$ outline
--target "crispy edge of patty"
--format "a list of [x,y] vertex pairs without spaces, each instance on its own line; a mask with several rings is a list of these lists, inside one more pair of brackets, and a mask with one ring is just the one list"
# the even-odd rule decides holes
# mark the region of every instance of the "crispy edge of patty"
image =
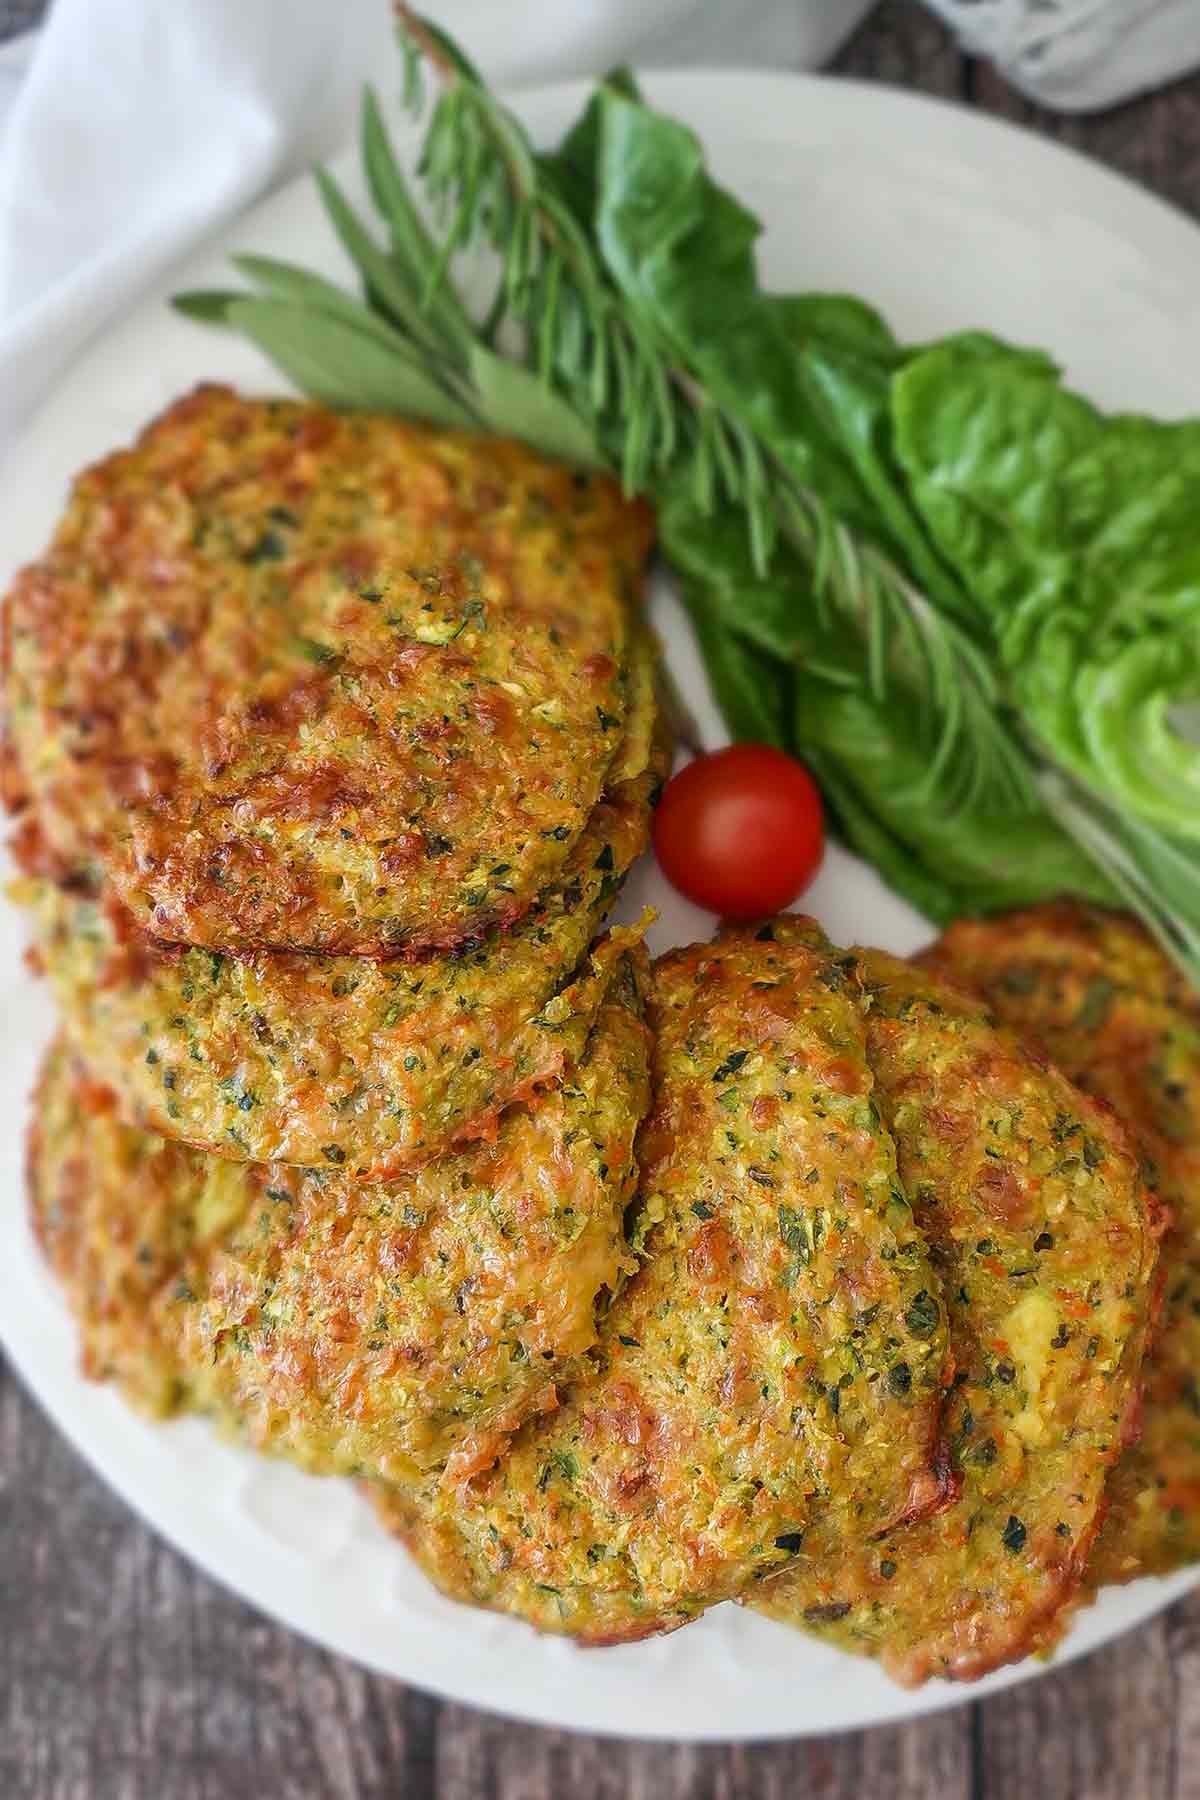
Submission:
[[[935,1308],[911,1339],[913,1369],[882,1409],[872,1458],[856,1457],[835,1441],[856,1420],[857,1407],[832,1405],[828,1360],[840,1382],[852,1362],[842,1326],[870,1339],[869,1306],[842,1317],[843,1282],[880,1283],[891,1258],[914,1245],[913,1270],[922,1258],[908,1206],[896,1207],[894,1163],[869,1106],[861,1015],[843,993],[823,947],[734,941],[673,953],[656,964],[651,1014],[655,1029],[655,1098],[639,1144],[643,1173],[633,1238],[645,1260],[605,1317],[591,1369],[565,1394],[560,1411],[527,1426],[498,1465],[457,1493],[373,1492],[380,1515],[444,1592],[595,1644],[626,1642],[678,1627],[792,1555],[814,1493],[892,1463],[872,1500],[884,1519],[935,1503],[941,1482],[932,1465],[944,1367]],[[777,1145],[787,1123],[790,1157],[805,1164],[798,1182]],[[827,1176],[820,1188],[806,1178],[823,1165]],[[747,1140],[732,1155],[728,1133]]]
[[30,1202],[37,1236],[79,1319],[84,1372],[118,1380],[133,1401],[153,1411],[200,1410],[262,1449],[321,1473],[363,1473],[415,1482],[450,1466],[458,1478],[492,1459],[523,1418],[552,1402],[554,1378],[572,1369],[594,1339],[598,1298],[619,1286],[629,1265],[622,1223],[635,1181],[634,1136],[649,1097],[649,1054],[642,1013],[645,958],[641,949],[621,957],[576,1081],[536,1105],[512,1108],[492,1144],[451,1156],[397,1183],[362,1185],[304,1170],[222,1162],[120,1125],[109,1092],[76,1063],[61,1039],[46,1063],[29,1138]]
[[[648,514],[603,478],[578,479],[519,445],[276,400],[256,401],[210,386],[176,401],[136,442],[82,474],[49,552],[19,575],[5,605],[6,739],[53,843],[74,867],[104,866],[142,925],[166,937],[230,950],[253,944],[371,953],[449,948],[487,923],[510,926],[552,874],[601,790],[623,711],[630,604],[651,539]],[[400,742],[363,697],[391,692],[382,670],[395,649],[379,600],[384,587],[420,621],[405,640],[404,693],[429,719]],[[449,762],[430,735],[458,686],[510,621],[514,667],[494,669],[444,727],[471,736],[472,752]],[[419,524],[455,565],[430,600],[424,559],[406,542]],[[194,539],[211,512],[230,546],[214,560]],[[359,482],[367,524],[344,520],[346,481]],[[457,569],[467,555],[482,584],[482,602],[470,600]],[[375,519],[372,506],[401,482],[391,519]],[[533,648],[538,620],[547,627],[543,670]],[[401,565],[386,567],[390,531]],[[141,611],[127,595],[149,588]],[[445,819],[447,783],[458,796]],[[265,668],[264,632],[275,648]]]
[[196,1213],[173,1205],[173,1180],[187,1152],[171,1142],[132,1130],[120,1122],[115,1094],[107,1084],[88,1075],[61,1031],[46,1051],[33,1088],[26,1142],[26,1191],[31,1229],[45,1261],[57,1278],[79,1329],[79,1372],[92,1381],[116,1380],[131,1405],[160,1418],[177,1411],[185,1395],[176,1360],[153,1322],[151,1307],[159,1288],[171,1281],[204,1228]]
[[14,890],[32,911],[38,952],[83,1055],[112,1082],[129,1122],[233,1159],[351,1167],[361,1179],[386,1178],[491,1130],[504,1106],[562,1078],[580,1052],[603,992],[608,953],[587,948],[627,871],[647,843],[651,806],[671,760],[666,733],[656,726],[642,766],[596,808],[557,888],[507,937],[495,935],[462,954],[418,965],[275,951],[235,957],[147,940],[118,908],[33,877]]
[[913,1686],[934,1675],[971,1680],[1041,1645],[1047,1625],[1077,1593],[1102,1514],[1106,1479],[1136,1422],[1142,1357],[1153,1320],[1159,1218],[1125,1134],[1111,1110],[1082,1093],[1011,1034],[995,1027],[984,1004],[934,976],[876,952],[859,952],[880,1099],[918,1213],[940,1265],[949,1308],[956,1377],[944,1420],[962,1490],[954,1506],[871,1545],[845,1543],[819,1529],[784,1576],[757,1589],[748,1603],[776,1618],[814,1631],[844,1648],[876,1654],[894,1678]]
[[1064,902],[986,921],[965,920],[953,926],[918,960],[982,995],[1006,1023],[1038,1040],[1071,1080],[1113,1106],[1137,1142],[1150,1184],[1167,1210],[1168,1226],[1162,1245],[1163,1310],[1146,1362],[1141,1435],[1115,1467],[1108,1484],[1108,1509],[1086,1575],[1088,1591],[1200,1560],[1200,1123],[1200,997],[1135,918]]

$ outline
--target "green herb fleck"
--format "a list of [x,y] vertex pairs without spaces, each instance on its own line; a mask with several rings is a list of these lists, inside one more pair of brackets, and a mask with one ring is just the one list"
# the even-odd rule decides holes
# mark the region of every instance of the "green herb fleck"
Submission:
[[298,635],[295,640],[297,649],[308,660],[319,665],[329,665],[339,660],[338,652],[329,646],[304,635]]
[[287,555],[287,543],[278,531],[268,528],[259,537],[242,558],[243,562],[249,565],[281,560]]
[[906,1322],[911,1333],[919,1339],[927,1339],[933,1336],[937,1329],[940,1317],[940,1310],[936,1298],[923,1288],[914,1298],[906,1312]]
[[1006,1549],[1013,1553],[1019,1552],[1024,1546],[1026,1539],[1026,1529],[1023,1523],[1014,1515],[1010,1514],[1002,1533],[1002,1541]]
[[811,1260],[812,1249],[804,1211],[781,1203],[778,1209],[779,1235],[786,1248],[806,1266]]
[[911,1370],[906,1362],[901,1361],[893,1365],[889,1371],[887,1377],[889,1389],[894,1396],[901,1397],[908,1394],[911,1390],[912,1382]]

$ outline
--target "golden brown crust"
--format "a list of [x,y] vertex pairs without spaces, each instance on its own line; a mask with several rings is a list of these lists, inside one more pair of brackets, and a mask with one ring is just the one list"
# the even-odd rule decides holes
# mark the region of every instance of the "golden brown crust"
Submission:
[[123,908],[44,880],[27,880],[15,893],[30,909],[37,947],[75,1041],[87,1061],[111,1081],[128,1122],[236,1159],[339,1167],[363,1179],[378,1179],[417,1166],[456,1143],[486,1134],[504,1105],[560,1078],[583,1050],[617,945],[589,957],[589,946],[629,867],[646,845],[652,796],[662,776],[661,755],[653,763],[596,807],[556,887],[539,897],[531,914],[506,937],[496,933],[422,964],[267,950],[235,957],[159,943],[137,930]]
[[[503,1113],[492,1139],[386,1183],[209,1158],[122,1127],[106,1089],[56,1063],[44,1084],[30,1149],[35,1224],[80,1316],[87,1366],[154,1408],[201,1407],[263,1448],[320,1471],[364,1473],[382,1515],[444,1591],[598,1646],[671,1630],[728,1597],[874,1655],[900,1680],[971,1679],[1050,1641],[1079,1592],[1114,1464],[1136,1429],[1142,1358],[1155,1315],[1159,1212],[1113,1110],[1080,1091],[965,990],[875,951],[836,952],[811,921],[787,917],[669,955],[652,983],[653,1105],[633,1149],[651,1078],[635,968],[606,988],[587,1044],[560,1087]],[[1165,975],[1149,1005],[1182,1019]],[[619,938],[593,976],[628,959]],[[1079,984],[1062,990],[1078,1025]]]
[[860,1012],[824,943],[783,946],[736,935],[663,958],[654,972],[655,1102],[640,1142],[642,1173],[634,1236],[645,1261],[604,1318],[591,1377],[578,1380],[558,1412],[528,1426],[494,1470],[481,1473],[464,1492],[378,1492],[381,1513],[445,1591],[597,1645],[626,1642],[677,1626],[792,1556],[814,1500],[874,1530],[916,1507],[927,1511],[941,1493],[933,1446],[946,1366],[944,1317],[871,1095]]
[[571,1370],[595,1338],[597,1299],[618,1285],[628,1264],[622,1221],[635,1182],[634,1133],[648,1100],[648,1048],[640,1001],[640,951],[620,958],[585,1055],[569,1084],[505,1115],[492,1142],[446,1157],[401,1181],[357,1185],[343,1175],[218,1160],[120,1125],[107,1093],[58,1050],[43,1081],[31,1146],[31,1201],[38,1234],[79,1318],[86,1372],[118,1380],[141,1404],[206,1410],[261,1448],[325,1473],[364,1473],[399,1481],[449,1466],[463,1473],[494,1458],[509,1432],[553,1398],[553,1380]]
[[156,1415],[172,1412],[183,1396],[176,1360],[161,1340],[152,1315],[153,1298],[171,1279],[201,1232],[193,1212],[175,1205],[173,1180],[178,1147],[120,1128],[115,1097],[110,1087],[83,1074],[61,1036],[45,1057],[33,1095],[26,1161],[31,1225],[44,1257],[61,1283],[79,1327],[81,1373],[94,1380],[119,1379],[129,1400]]
[[650,535],[648,514],[604,478],[575,475],[514,444],[204,386],[175,403],[136,443],[82,474],[50,550],[19,576],[8,600],[7,737],[51,845],[74,866],[105,871],[140,924],[162,937],[230,951],[260,944],[375,954],[449,948],[490,925],[511,926],[553,879],[601,792],[627,710],[627,637]]
[[1147,1364],[1141,1440],[1128,1451],[1108,1482],[1108,1511],[1088,1572],[1089,1589],[1200,1560],[1200,1127],[1200,997],[1138,923],[1129,916],[1063,902],[986,922],[964,921],[952,927],[922,960],[983,994],[1001,1019],[1038,1039],[1071,1080],[1109,1103],[1134,1133],[1150,1183],[1171,1220],[1162,1248],[1164,1311]]
[[1154,1302],[1158,1221],[1124,1132],[1109,1109],[1080,1093],[1055,1069],[992,1024],[984,1005],[928,974],[875,952],[859,952],[861,978],[869,1006],[869,1048],[884,1117],[896,1140],[900,1169],[940,1271],[949,1308],[956,1375],[945,1424],[961,1486],[961,1497],[943,1513],[869,1545],[846,1547],[820,1529],[806,1540],[793,1568],[759,1590],[750,1604],[847,1647],[875,1653],[896,1678],[911,1685],[935,1674],[970,1680],[1027,1652],[1078,1588],[1102,1510],[1105,1483],[1136,1410],[1142,1356]]

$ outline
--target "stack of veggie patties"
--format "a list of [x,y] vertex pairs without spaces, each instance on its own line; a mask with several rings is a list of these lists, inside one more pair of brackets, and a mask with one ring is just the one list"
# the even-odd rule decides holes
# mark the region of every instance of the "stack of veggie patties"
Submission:
[[499,1460],[456,1491],[376,1485],[381,1513],[446,1592],[599,1643],[680,1625],[730,1596],[844,1647],[879,1656],[898,1679],[973,1678],[1046,1643],[1082,1592],[1113,1469],[1137,1417],[1143,1355],[1155,1313],[1158,1216],[1121,1125],[963,991],[878,951],[836,951],[810,921],[790,917],[670,954],[653,969],[654,1101],[639,1147],[641,1173],[633,1236],[642,1264],[606,1312],[595,1350],[556,1411],[529,1424]]
[[190,1406],[315,1471],[362,1474],[382,1518],[444,1592],[597,1645],[678,1628],[728,1598],[881,1659],[900,1679],[969,1678],[1052,1642],[1089,1579],[1097,1533],[1139,1413],[1143,1356],[1156,1319],[1159,1214],[1121,1124],[963,990],[876,951],[837,951],[810,920],[786,917],[669,954],[650,971],[626,951],[570,1078],[500,1117],[494,1136],[394,1181],[356,1182],[340,1171],[235,1164],[125,1126],[113,1096],[60,1047],[44,1073],[30,1155],[35,1226],[79,1316],[87,1366],[153,1406]]
[[[6,783],[39,954],[62,1006],[64,1033],[43,1078],[34,1148],[42,1231],[76,1286],[93,1371],[121,1370],[151,1340],[124,1302],[131,1291],[166,1311],[182,1363],[142,1359],[133,1385],[153,1403],[225,1406],[259,1441],[319,1466],[389,1468],[466,1456],[543,1401],[560,1363],[588,1346],[598,1299],[622,1278],[634,1130],[645,1108],[644,957],[636,930],[596,937],[628,867],[641,851],[668,754],[656,708],[654,653],[638,612],[650,517],[605,478],[576,474],[510,444],[208,387],[176,403],[135,444],[82,474],[48,553],[19,576],[6,605]],[[218,1239],[225,1249],[200,1271],[187,1256]],[[255,1254],[230,1274],[236,1243]],[[184,1389],[202,1363],[204,1393]]]

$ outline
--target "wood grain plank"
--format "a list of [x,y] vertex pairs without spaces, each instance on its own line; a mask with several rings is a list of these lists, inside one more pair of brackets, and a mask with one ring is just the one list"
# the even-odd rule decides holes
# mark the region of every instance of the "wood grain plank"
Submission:
[[259,1794],[279,1800],[358,1800],[365,1796],[431,1793],[436,1702],[347,1665],[259,1616],[171,1552],[95,1479],[5,1372],[0,1371],[0,1793],[9,1800],[219,1800]]
[[843,48],[831,66],[835,73],[896,85],[949,98],[962,96],[962,58],[951,33],[915,0],[882,0]]
[[1178,1696],[1178,1672],[1165,1619],[1159,1619],[1086,1659],[992,1699],[980,1708],[982,1800],[1030,1800],[1030,1796],[1074,1796],[1089,1800],[1180,1800],[1174,1721]]
[[904,1800],[970,1800],[970,1738],[963,1712],[908,1726],[790,1744],[700,1746],[613,1743],[515,1725],[462,1708],[446,1706],[441,1713],[438,1732],[439,1800],[541,1800],[576,1795],[592,1800],[791,1800],[800,1795],[819,1800],[862,1800],[865,1796]]
[[798,1792],[838,1800],[885,1794],[894,1800],[970,1800],[969,1737],[962,1713],[913,1726],[790,1745],[714,1747],[612,1743],[519,1725],[437,1700],[366,1673],[299,1640],[205,1579],[154,1537],[89,1472],[8,1375],[0,1371],[0,1795],[9,1800],[217,1800],[258,1793],[276,1800],[375,1800],[375,1796],[436,1796],[441,1800],[557,1800],[566,1794],[608,1800],[786,1800]]
[[[1172,1608],[1164,1620],[1167,1653],[1171,1667],[1172,1691],[1158,1703],[1169,1708],[1173,1775],[1170,1800],[1200,1800],[1200,1593]],[[1135,1728],[1138,1722],[1130,1717],[1130,1725]]]

